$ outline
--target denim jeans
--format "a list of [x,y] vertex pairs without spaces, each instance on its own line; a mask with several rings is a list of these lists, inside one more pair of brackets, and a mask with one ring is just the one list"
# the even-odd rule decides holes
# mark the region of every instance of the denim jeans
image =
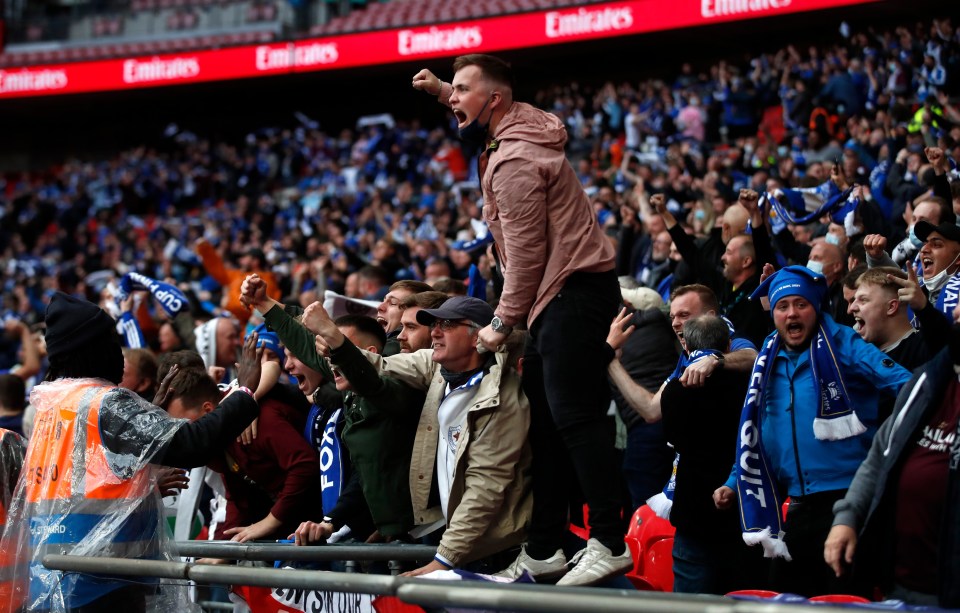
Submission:
[[663,490],[671,476],[675,451],[668,446],[661,422],[651,423],[637,423],[628,430],[626,448],[623,460],[623,471],[634,510],[645,504],[647,499]]
[[768,562],[764,559],[761,547],[748,547],[743,541],[739,531],[732,531],[728,534],[707,538],[691,536],[678,529],[674,537],[673,558],[674,592],[683,593],[722,594],[741,589],[766,589],[768,582]]

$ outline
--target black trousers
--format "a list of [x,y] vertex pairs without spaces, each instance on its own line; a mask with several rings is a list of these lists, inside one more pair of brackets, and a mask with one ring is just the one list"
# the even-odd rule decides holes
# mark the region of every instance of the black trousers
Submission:
[[849,572],[838,579],[824,560],[824,544],[832,526],[833,518],[833,504],[845,496],[845,489],[817,493],[797,498],[791,498],[784,527],[785,536],[784,540],[792,558],[790,562],[779,558],[771,563],[771,581],[773,589],[780,592],[799,594],[807,597],[829,594],[857,594]]
[[531,404],[530,438],[533,455],[532,471],[534,503],[528,550],[534,558],[548,557],[560,547],[567,527],[571,486],[578,485],[590,509],[591,536],[618,553],[622,551],[627,518],[622,517],[622,476],[614,446],[614,423],[607,416],[610,400],[604,345],[610,324],[621,303],[619,286],[614,271],[606,273],[576,273],[568,279],[560,292],[539,315],[532,326],[523,364],[523,389]]

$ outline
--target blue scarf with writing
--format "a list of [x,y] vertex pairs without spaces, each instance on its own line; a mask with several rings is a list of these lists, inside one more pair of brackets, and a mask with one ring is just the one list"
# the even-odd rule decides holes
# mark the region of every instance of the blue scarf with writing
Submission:
[[320,467],[322,496],[322,506],[324,514],[328,516],[337,503],[343,487],[343,459],[341,443],[336,428],[342,409],[336,409],[324,422],[323,417],[323,407],[313,403],[308,414],[304,432],[304,437],[318,453]]
[[180,312],[188,308],[189,304],[185,295],[176,286],[156,280],[136,272],[132,272],[124,275],[119,282],[118,302],[125,300],[133,290],[147,290],[170,317],[174,317]]
[[953,312],[960,300],[960,274],[956,274],[949,279],[940,292],[937,298],[936,305],[937,310],[947,315],[952,320],[953,316]]
[[338,502],[343,486],[343,460],[341,444],[336,427],[342,409],[338,409],[331,414],[324,427],[319,453],[321,476],[322,503],[325,514],[329,514]]
[[[783,538],[781,504],[773,474],[767,462],[761,437],[764,394],[768,376],[780,347],[779,333],[773,332],[766,340],[754,364],[747,393],[741,415],[736,457],[736,480],[743,540],[749,545],[762,544],[765,557],[780,557],[791,559]],[[829,315],[821,314],[816,335],[809,349],[814,381],[819,382],[820,405],[813,423],[814,436],[820,440],[838,440],[858,435],[866,431],[866,427],[858,419],[849,400],[831,339],[838,326]]]

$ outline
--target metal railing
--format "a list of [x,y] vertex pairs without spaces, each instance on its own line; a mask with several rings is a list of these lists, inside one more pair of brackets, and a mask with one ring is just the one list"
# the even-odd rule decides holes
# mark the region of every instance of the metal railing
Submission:
[[295,546],[291,544],[275,543],[238,543],[230,541],[177,541],[174,545],[174,549],[177,554],[184,557],[232,559],[250,561],[273,561],[277,560],[303,562],[352,561],[363,562],[387,561],[412,562],[432,560],[437,548],[423,545],[399,544],[328,544],[312,546]]
[[487,583],[472,581],[459,582],[360,574],[262,568],[251,568],[190,563],[60,555],[46,555],[42,561],[47,568],[69,572],[122,576],[145,576],[170,579],[188,579],[205,584],[211,583],[396,596],[405,603],[429,607],[448,607],[510,611],[564,613],[773,613],[786,605],[792,613],[849,613],[850,609],[825,605],[785,604],[768,601],[740,601],[722,597],[594,588],[574,588],[543,585]]

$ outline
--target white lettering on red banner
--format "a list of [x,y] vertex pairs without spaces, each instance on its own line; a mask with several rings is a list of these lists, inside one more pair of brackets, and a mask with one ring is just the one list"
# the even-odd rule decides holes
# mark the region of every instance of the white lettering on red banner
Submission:
[[295,47],[295,66],[309,66],[331,64],[336,62],[339,58],[339,53],[337,45],[333,43],[322,44],[314,43],[312,44],[299,46]]
[[[445,24],[344,34],[306,40],[256,44],[188,52],[16,68],[0,69],[0,99],[129,89],[206,82],[410,61],[417,57],[443,57],[475,52],[496,53],[501,51],[553,45],[600,38],[642,34],[711,24],[867,4],[878,0],[676,0],[670,3],[647,0],[618,0],[559,10],[544,10],[507,14]],[[11,54],[15,62],[20,54]]]
[[265,45],[257,47],[255,51],[255,63],[258,71],[263,71],[283,69],[287,69],[293,66],[305,67],[335,63],[339,58],[339,52],[336,43],[314,43],[298,46],[273,47]]
[[128,83],[140,83],[154,81],[169,81],[193,78],[199,75],[200,71],[199,61],[195,58],[183,58],[166,59],[154,58],[146,61],[139,61],[135,59],[123,61],[123,82]]
[[705,18],[710,18],[756,12],[761,12],[783,8],[790,5],[793,0],[701,0],[701,15]]
[[590,10],[581,8],[574,12],[565,12],[551,11],[545,14],[546,32],[547,38],[557,38],[615,31],[630,28],[634,22],[631,7],[605,8],[601,10]]
[[402,30],[398,31],[398,51],[401,56],[476,48],[483,43],[481,27],[459,27],[443,29],[431,27],[426,31]]
[[47,91],[61,89],[67,86],[68,80],[66,73],[62,70],[24,70],[13,72],[0,70],[0,93],[25,92]]

